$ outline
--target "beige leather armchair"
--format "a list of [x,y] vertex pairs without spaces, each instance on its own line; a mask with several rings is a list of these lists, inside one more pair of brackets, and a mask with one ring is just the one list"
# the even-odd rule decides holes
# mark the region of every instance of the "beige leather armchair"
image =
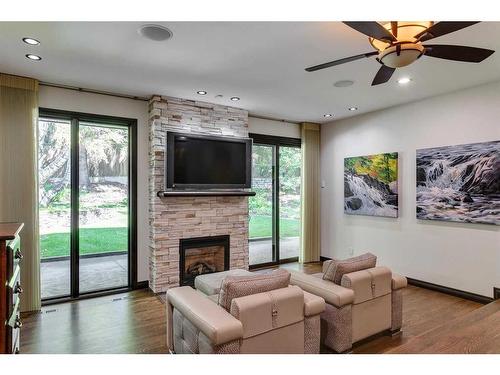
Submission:
[[331,261],[326,261],[323,265],[323,273],[308,275],[291,270],[291,284],[299,286],[305,291],[324,298],[326,305],[326,309],[321,315],[321,340],[323,344],[337,352],[346,352],[352,348],[352,344],[378,333],[386,331],[394,334],[402,328],[402,290],[407,284],[406,278],[394,274],[386,267],[376,267],[350,273],[344,274],[340,286],[322,278]]
[[320,343],[320,314],[326,309],[323,298],[304,292],[299,287],[293,286],[232,299],[230,313],[217,304],[213,299],[187,286],[167,290],[167,344],[171,352],[180,353],[198,353],[217,354],[246,353],[319,353]]

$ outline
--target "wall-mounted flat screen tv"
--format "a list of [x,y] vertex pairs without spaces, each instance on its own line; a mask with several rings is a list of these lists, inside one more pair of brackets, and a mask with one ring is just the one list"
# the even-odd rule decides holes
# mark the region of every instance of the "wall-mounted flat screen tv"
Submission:
[[167,132],[165,168],[166,166],[166,187],[176,189],[238,189],[251,187],[251,168],[252,140],[247,138],[219,137],[171,132]]

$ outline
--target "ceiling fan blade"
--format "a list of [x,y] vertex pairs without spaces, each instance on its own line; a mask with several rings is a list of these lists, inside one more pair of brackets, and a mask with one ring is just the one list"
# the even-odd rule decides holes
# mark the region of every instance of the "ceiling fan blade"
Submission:
[[342,22],[352,28],[368,36],[376,39],[385,41],[390,42],[394,42],[398,40],[386,29],[382,25],[377,22],[371,21],[366,22],[364,21],[358,21],[356,22]]
[[309,72],[311,72],[323,69],[342,64],[357,60],[364,58],[367,58],[378,54],[377,50],[373,52],[365,53],[366,54],[361,54],[345,58],[329,62],[314,66],[306,68],[305,70]]
[[424,45],[425,49],[424,55],[428,56],[450,60],[466,62],[478,63],[484,60],[496,51],[487,49],[472,47],[456,45]]
[[422,42],[454,32],[465,28],[473,25],[480,22],[476,21],[460,22],[443,21],[435,24],[431,26],[422,32],[416,35],[415,37]]
[[398,34],[398,22],[396,21],[391,21],[391,31],[394,37],[397,38]]
[[373,86],[385,83],[390,79],[396,69],[395,68],[391,68],[384,65],[382,65],[375,76],[373,82],[372,81],[372,86]]

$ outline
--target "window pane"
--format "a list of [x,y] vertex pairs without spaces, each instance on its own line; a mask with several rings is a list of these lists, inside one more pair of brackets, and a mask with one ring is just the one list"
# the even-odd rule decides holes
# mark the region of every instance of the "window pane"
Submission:
[[85,123],[80,123],[79,130],[79,264],[79,287],[80,293],[118,287],[128,286],[128,165],[129,161],[128,134],[128,129],[123,127],[114,127]]
[[279,217],[279,223],[280,259],[287,259],[299,256],[300,246],[300,231],[301,209],[301,148],[281,146],[279,153]]
[[38,123],[38,165],[39,187],[39,220],[41,264],[41,294],[42,298],[60,297],[70,295],[70,238],[71,216],[70,206],[71,198],[71,190],[70,186],[71,172],[70,152],[71,144],[71,122],[41,118]]
[[249,198],[249,213],[250,217],[249,230],[249,261],[250,265],[273,262],[273,211],[272,207],[273,203],[273,162],[274,146],[258,145],[254,144],[252,154],[253,161],[252,166],[252,190],[256,192],[255,196]]

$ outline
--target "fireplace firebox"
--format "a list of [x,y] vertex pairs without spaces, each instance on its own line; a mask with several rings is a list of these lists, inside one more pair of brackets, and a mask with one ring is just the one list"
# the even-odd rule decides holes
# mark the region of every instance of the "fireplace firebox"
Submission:
[[196,276],[209,273],[224,271],[229,269],[230,261],[229,257],[230,239],[229,235],[224,235],[220,236],[215,236],[180,239],[179,250],[180,254],[179,271],[181,286],[187,285],[194,286],[194,280]]

